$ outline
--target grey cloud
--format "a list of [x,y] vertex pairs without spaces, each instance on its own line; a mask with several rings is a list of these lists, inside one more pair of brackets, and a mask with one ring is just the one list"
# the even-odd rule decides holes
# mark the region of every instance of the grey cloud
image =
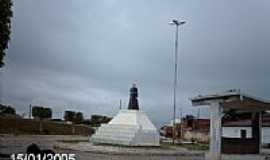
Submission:
[[[191,108],[188,98],[198,94],[211,93],[233,88],[238,88],[261,97],[270,99],[267,87],[270,79],[269,61],[270,57],[270,48],[268,44],[270,39],[269,1],[263,0],[256,2],[249,0],[244,2],[240,1],[189,1],[173,1],[127,1],[119,0],[99,1],[82,1],[55,1],[51,0],[45,1],[26,0],[14,2],[14,15],[12,26],[12,36],[7,58],[7,63],[1,74],[1,100],[5,103],[14,104],[19,112],[27,112],[27,106],[31,103],[52,106],[56,117],[61,117],[64,110],[69,109],[81,110],[88,116],[94,113],[114,115],[118,109],[119,98],[127,104],[128,98],[128,89],[133,81],[138,81],[141,106],[159,126],[169,120],[172,114],[173,51],[174,33],[174,28],[168,25],[169,18],[176,17],[185,19],[188,23],[180,29],[178,106],[183,108],[184,113],[196,113],[196,108]],[[207,108],[201,115],[207,117]]]

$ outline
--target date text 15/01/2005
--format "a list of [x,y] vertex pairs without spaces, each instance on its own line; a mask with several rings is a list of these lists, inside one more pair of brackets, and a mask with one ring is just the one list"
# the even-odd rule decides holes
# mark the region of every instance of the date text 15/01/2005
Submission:
[[75,154],[58,153],[54,154],[36,154],[38,155],[32,154],[25,154],[19,153],[17,154],[12,154],[11,157],[12,160],[76,160],[76,158]]

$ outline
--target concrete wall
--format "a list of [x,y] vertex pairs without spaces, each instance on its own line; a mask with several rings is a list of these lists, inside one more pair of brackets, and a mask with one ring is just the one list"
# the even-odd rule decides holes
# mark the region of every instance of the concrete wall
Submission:
[[270,127],[263,127],[262,130],[262,143],[265,144],[270,144]]
[[250,127],[224,127],[221,129],[223,129],[222,133],[222,137],[231,138],[241,138],[241,130],[246,130],[247,137],[245,138],[252,138],[252,128]]
[[[247,138],[252,138],[252,132],[251,127],[223,127],[223,132],[222,137],[231,138],[241,138],[241,134],[240,130],[243,129],[245,129],[247,133]],[[270,127],[263,127],[262,130],[262,144],[270,144]]]
[[253,138],[249,139],[237,138],[224,138],[223,136],[222,141],[222,146],[221,144],[222,150],[221,148],[222,153],[227,154],[257,154],[259,153],[259,149],[257,140]]

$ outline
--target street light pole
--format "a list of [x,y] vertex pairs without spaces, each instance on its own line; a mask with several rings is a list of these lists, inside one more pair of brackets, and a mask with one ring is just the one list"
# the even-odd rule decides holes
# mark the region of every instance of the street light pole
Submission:
[[183,21],[179,21],[175,19],[174,19],[168,24],[174,25],[176,26],[175,37],[175,45],[174,52],[175,56],[174,71],[174,79],[173,96],[173,129],[172,127],[173,135],[172,133],[173,139],[173,144],[175,144],[175,126],[176,110],[176,97],[177,81],[177,76],[178,70],[177,72],[178,66],[178,34],[179,26],[184,24],[187,22]]

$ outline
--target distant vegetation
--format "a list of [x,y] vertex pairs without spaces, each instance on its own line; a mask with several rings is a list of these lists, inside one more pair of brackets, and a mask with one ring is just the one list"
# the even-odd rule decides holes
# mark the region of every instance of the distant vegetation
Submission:
[[81,112],[77,112],[68,110],[69,111],[65,111],[64,118],[65,121],[69,121],[75,123],[75,124],[79,124],[90,125],[92,127],[98,127],[103,123],[107,123],[113,118],[101,115],[92,115],[90,119],[84,119],[84,117],[82,113]]
[[[64,112],[64,120],[60,119],[52,119],[53,110],[49,107],[41,106],[32,106],[31,114],[34,119],[23,119],[24,116],[20,116],[16,114],[16,110],[14,106],[8,105],[0,104],[0,133],[27,134],[81,134],[86,135],[89,131],[92,135],[93,131],[92,127],[98,127],[102,124],[107,123],[113,118],[107,116],[94,114],[89,119],[85,119],[83,113],[74,111],[68,110]],[[70,121],[72,123],[66,123]]]
[[84,118],[82,113],[81,112],[69,111],[65,111],[64,118],[65,121],[69,121],[75,123],[75,124],[79,124],[83,122]]
[[0,0],[0,68],[4,66],[4,60],[3,60],[6,53],[6,51],[5,51],[8,47],[8,41],[10,40],[11,26],[11,18],[13,14],[12,11],[12,5],[13,5],[11,0]]
[[[38,106],[33,106],[32,111],[32,115],[35,119],[24,119],[16,114],[16,112],[15,108],[9,105],[0,104],[0,133],[11,134],[43,134],[50,135],[48,134],[70,135],[74,134],[77,135],[90,135],[94,133],[94,129],[89,126],[86,125],[80,125],[68,124],[64,123],[64,121],[60,119],[51,119],[52,117],[52,109],[48,107]],[[76,122],[79,118],[82,124],[82,122],[83,116],[81,112],[77,112],[79,113],[76,113],[77,117]]]
[[43,119],[48,119],[52,118],[52,112],[51,108],[44,107],[40,106],[33,106],[32,111],[32,115],[34,118]]
[[11,105],[6,105],[0,104],[0,114],[7,114],[16,115],[16,111],[15,111],[14,107],[10,106]]
[[103,123],[107,123],[113,118],[109,117],[100,115],[92,115],[90,120],[89,123],[92,127],[98,127]]

